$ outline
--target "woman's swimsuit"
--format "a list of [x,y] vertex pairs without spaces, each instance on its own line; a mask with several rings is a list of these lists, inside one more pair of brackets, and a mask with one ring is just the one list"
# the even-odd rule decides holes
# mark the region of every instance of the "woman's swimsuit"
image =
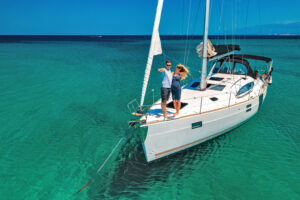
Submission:
[[175,75],[175,73],[172,78],[172,83],[171,87],[172,93],[172,99],[175,100],[180,100],[181,98],[181,87],[180,83],[181,77],[180,73],[179,75]]

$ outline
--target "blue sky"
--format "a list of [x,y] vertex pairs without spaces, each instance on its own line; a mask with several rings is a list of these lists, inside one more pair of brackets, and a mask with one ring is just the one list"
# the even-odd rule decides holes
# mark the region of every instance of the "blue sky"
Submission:
[[[49,35],[141,35],[148,35],[152,33],[152,29],[156,7],[157,0],[72,0],[1,0],[0,13],[0,34]],[[291,24],[300,22],[300,0],[211,0],[210,34],[228,34],[232,33],[239,34],[247,34],[248,27],[253,34],[253,27],[261,27],[274,24],[281,25]],[[165,34],[202,34],[203,30],[204,4],[206,0],[165,0],[164,5],[161,22],[160,33]],[[257,34],[259,34],[262,28],[257,28]]]

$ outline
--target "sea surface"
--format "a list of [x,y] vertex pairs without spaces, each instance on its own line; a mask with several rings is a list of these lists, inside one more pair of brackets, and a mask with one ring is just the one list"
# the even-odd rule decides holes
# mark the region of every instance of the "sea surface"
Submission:
[[[46,36],[39,39],[35,36],[27,37],[14,37],[0,37],[0,199],[7,200],[28,199],[32,200],[41,199],[61,200],[68,199],[158,199],[162,200],[199,199],[270,199],[274,200],[291,199],[300,199],[300,39],[294,38],[212,38],[213,43],[240,44],[243,53],[255,54],[270,57],[274,60],[273,84],[269,86],[267,96],[258,113],[244,125],[226,134],[177,154],[148,164],[145,159],[141,144],[133,131],[129,133],[99,174],[80,193],[76,192],[88,183],[127,129],[127,122],[131,117],[126,104],[136,97],[139,101],[150,40],[149,37],[91,37],[83,36],[76,39],[68,37],[55,38]],[[178,63],[182,63],[191,69],[191,75],[186,81],[199,77],[201,62],[194,50],[201,39],[193,38],[187,41],[185,37],[171,38],[164,37],[162,43],[164,54],[155,57],[146,97],[146,105],[159,98],[161,77],[156,69],[164,65],[166,59],[172,59],[173,67]],[[264,63],[260,66],[255,63],[254,68],[266,67]]]

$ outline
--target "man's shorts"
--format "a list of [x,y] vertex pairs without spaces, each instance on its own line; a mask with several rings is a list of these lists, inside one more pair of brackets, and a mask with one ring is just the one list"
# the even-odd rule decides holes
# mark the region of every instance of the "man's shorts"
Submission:
[[161,94],[162,102],[167,102],[170,96],[171,90],[171,88],[166,88],[162,87],[161,90]]

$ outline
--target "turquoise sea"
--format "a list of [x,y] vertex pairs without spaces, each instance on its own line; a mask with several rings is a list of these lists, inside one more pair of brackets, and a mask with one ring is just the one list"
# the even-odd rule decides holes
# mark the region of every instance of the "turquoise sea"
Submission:
[[[105,39],[105,36],[96,40],[74,40],[56,39],[6,41],[2,38],[0,45],[0,200],[37,199],[152,199],[171,200],[190,199],[300,199],[300,89],[300,39],[245,39],[211,40],[216,43],[239,43],[243,53],[262,55],[273,58],[274,62],[273,83],[268,89],[267,97],[259,112],[244,125],[224,135],[190,149],[150,164],[146,163],[141,145],[133,131],[121,145],[99,175],[80,193],[74,194],[90,180],[126,130],[128,121],[131,117],[126,106],[129,101],[140,96],[149,45],[149,38],[124,37]],[[173,39],[162,39],[164,51],[175,64],[181,62],[194,69],[188,80],[198,77],[201,61],[195,52],[195,47],[201,40],[189,40]],[[155,70],[165,64],[166,56],[162,55],[155,58],[147,95],[146,104],[153,102],[151,89],[153,88],[155,99],[159,98],[160,76]]]

